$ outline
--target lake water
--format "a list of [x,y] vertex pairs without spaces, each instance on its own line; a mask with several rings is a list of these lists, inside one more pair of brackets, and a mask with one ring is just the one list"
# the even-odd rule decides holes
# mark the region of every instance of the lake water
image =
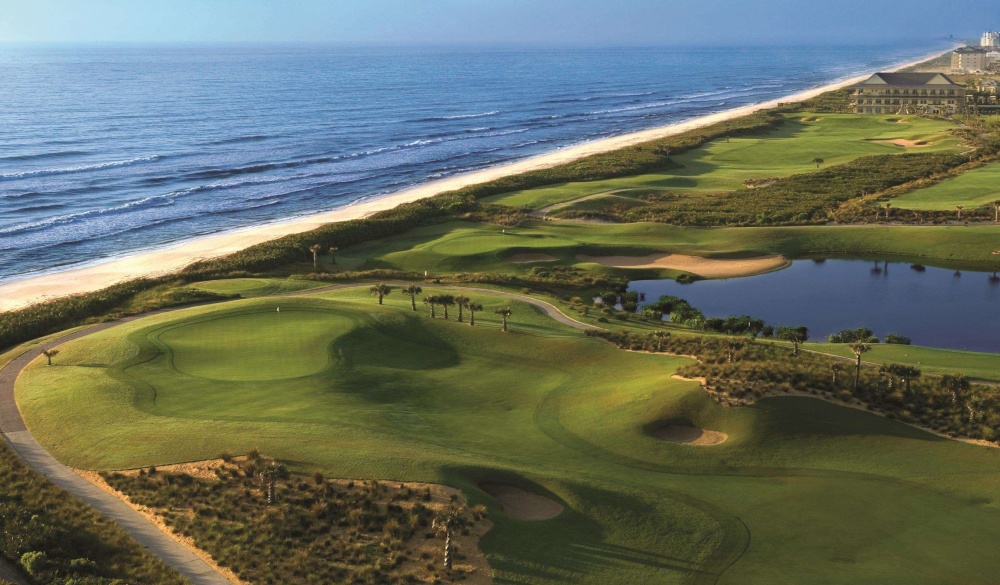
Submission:
[[0,281],[213,233],[331,209],[435,179],[528,157],[580,142],[667,124],[708,113],[766,100],[926,54],[935,47],[913,42],[877,46],[608,48],[604,49],[362,48],[312,46],[286,47],[0,46]]
[[633,281],[629,289],[645,293],[647,301],[652,302],[662,295],[674,295],[685,299],[711,317],[745,314],[764,319],[771,325],[808,326],[811,340],[824,340],[830,334],[845,328],[868,327],[881,338],[889,332],[911,337],[914,344],[933,347],[991,352],[1000,352],[1000,279],[993,279],[991,273],[951,270],[929,267],[922,271],[914,270],[910,264],[837,260],[817,261],[802,260],[780,271],[750,277],[720,280],[708,280],[682,285],[672,280]]

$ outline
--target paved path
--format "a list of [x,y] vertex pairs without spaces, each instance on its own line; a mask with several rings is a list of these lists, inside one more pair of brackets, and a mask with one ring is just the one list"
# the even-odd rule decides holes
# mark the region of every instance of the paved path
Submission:
[[91,506],[129,533],[138,543],[196,585],[233,585],[230,581],[118,498],[104,491],[57,461],[37,442],[26,428],[14,398],[14,383],[23,368],[40,356],[42,351],[72,340],[149,315],[147,314],[94,326],[51,341],[24,353],[0,370],[0,430],[13,451],[32,469]]
[[[104,491],[57,461],[38,443],[27,429],[16,403],[14,393],[15,381],[26,366],[40,356],[42,351],[138,319],[192,307],[188,306],[171,308],[100,324],[57,338],[23,353],[0,370],[0,431],[14,452],[32,469],[91,506],[126,530],[137,542],[196,585],[233,585],[230,581],[118,498]],[[568,317],[552,304],[523,295],[488,289],[440,285],[443,287],[487,294],[522,301],[537,307],[554,320],[579,330],[600,329]],[[294,292],[296,296],[352,287],[365,286],[352,283]]]

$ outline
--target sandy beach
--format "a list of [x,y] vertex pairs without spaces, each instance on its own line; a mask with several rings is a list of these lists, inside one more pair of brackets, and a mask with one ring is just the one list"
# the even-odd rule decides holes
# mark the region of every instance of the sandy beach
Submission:
[[[393,194],[310,216],[197,238],[172,246],[100,262],[80,268],[29,277],[0,285],[0,311],[8,311],[55,298],[98,290],[116,283],[140,277],[162,275],[177,271],[195,261],[225,255],[262,242],[310,230],[329,223],[360,218],[407,203],[448,191],[514,174],[551,167],[584,157],[692,130],[787,103],[804,101],[823,93],[856,84],[870,75],[866,74],[770,101],[723,111],[675,124],[580,144],[505,165],[493,167],[416,186]],[[889,69],[896,70],[912,66],[943,54],[936,52],[932,55]]]

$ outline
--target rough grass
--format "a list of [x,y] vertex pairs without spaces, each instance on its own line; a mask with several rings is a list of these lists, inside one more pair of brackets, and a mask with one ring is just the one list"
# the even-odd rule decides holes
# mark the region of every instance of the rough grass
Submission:
[[[260,312],[276,318],[275,326],[257,328],[263,343],[280,344],[296,335],[278,322],[274,299],[238,301],[147,318],[64,346],[57,366],[32,365],[18,384],[18,397],[34,433],[60,457],[91,468],[129,467],[214,457],[219,451],[244,452],[257,445],[300,470],[322,469],[328,476],[441,482],[461,488],[472,503],[485,503],[497,525],[482,541],[499,583],[858,583],[877,577],[880,583],[990,583],[1000,564],[991,547],[1000,537],[1000,512],[994,490],[1000,480],[999,451],[944,440],[877,416],[807,398],[772,398],[747,408],[721,408],[697,384],[670,378],[687,359],[625,352],[554,323],[526,305],[515,302],[511,333],[503,334],[490,310],[477,315],[477,327],[427,317],[424,306],[415,315],[397,291],[379,308],[363,288],[279,300],[282,306],[328,311],[351,320],[355,327],[329,326],[331,368],[309,376],[277,380],[263,371],[259,381],[228,382],[180,373],[154,342],[156,331],[209,317]],[[566,511],[551,521],[528,523],[506,517],[477,485],[483,481],[532,482],[566,505]],[[718,447],[697,448],[655,440],[643,430],[661,420],[681,421],[727,433],[731,439]],[[507,301],[477,294],[489,309]],[[425,294],[445,292],[425,286]]]

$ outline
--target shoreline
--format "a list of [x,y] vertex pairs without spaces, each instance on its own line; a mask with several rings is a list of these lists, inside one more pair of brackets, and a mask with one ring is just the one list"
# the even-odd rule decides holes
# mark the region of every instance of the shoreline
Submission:
[[[360,219],[381,211],[446,192],[516,174],[548,168],[586,157],[685,132],[786,104],[799,102],[858,83],[873,73],[863,74],[760,103],[729,109],[680,122],[570,146],[522,160],[461,174],[411,187],[395,193],[354,203],[329,211],[200,237],[122,257],[99,260],[92,264],[30,276],[0,284],[0,312],[10,311],[62,297],[96,291],[118,283],[138,278],[161,276],[175,272],[194,262],[226,255],[254,245],[289,235],[309,231],[330,223]],[[937,51],[916,60],[888,67],[885,71],[895,71],[917,65],[938,57],[950,51]]]

